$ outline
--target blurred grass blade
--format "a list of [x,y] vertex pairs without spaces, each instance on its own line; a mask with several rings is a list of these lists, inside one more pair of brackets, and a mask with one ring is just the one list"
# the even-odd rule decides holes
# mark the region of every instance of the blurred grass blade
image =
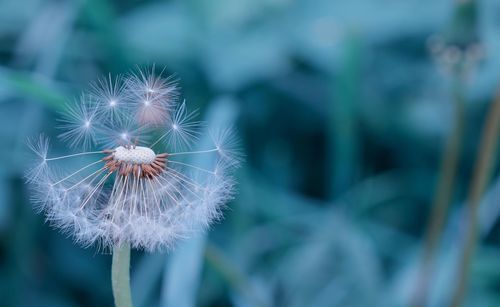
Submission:
[[164,271],[163,286],[162,291],[161,306],[166,307],[192,307],[196,306],[196,302],[197,294],[201,278],[201,273],[203,265],[203,254],[206,238],[206,234],[202,234],[194,238],[191,238],[181,243],[176,249],[165,266]]
[[141,307],[152,306],[151,301],[156,289],[155,287],[160,277],[164,263],[164,254],[146,254],[141,257],[139,262],[132,267],[131,285],[133,302],[135,307]]
[[[202,234],[194,238],[190,238],[179,247],[166,262],[161,297],[162,306],[167,307],[194,307],[196,303],[197,294],[201,278],[202,263],[206,238],[206,234]],[[234,123],[238,114],[236,102],[228,98],[221,98],[213,103],[206,116],[206,121],[208,125],[204,134],[206,137],[200,141],[199,149],[212,147],[209,132],[218,128],[231,127]],[[203,155],[195,155],[189,163],[201,167],[210,168],[211,159]]]
[[464,236],[463,254],[461,256],[458,269],[458,283],[455,289],[452,300],[452,306],[458,307],[462,305],[465,297],[468,284],[470,266],[473,258],[477,239],[478,217],[478,210],[485,190],[488,184],[497,159],[496,155],[498,144],[500,129],[500,90],[496,95],[489,109],[484,125],[477,155],[477,159],[466,205],[467,205],[466,217],[466,230]]
[[330,174],[332,174],[330,189],[330,197],[332,197],[340,192],[344,192],[353,182],[358,162],[358,147],[356,135],[357,106],[359,101],[358,86],[360,83],[360,40],[356,37],[352,35],[346,43],[347,47],[344,56],[343,66],[337,76],[335,76],[333,99],[330,100],[330,108],[329,132]]
[[268,306],[257,296],[251,284],[243,273],[236,269],[233,263],[222,252],[222,251],[213,245],[208,244],[206,248],[205,255],[209,264],[224,277],[237,294],[246,299],[247,302],[252,303],[248,306],[264,307]]
[[9,69],[0,68],[0,80],[4,80],[8,84],[12,91],[18,95],[21,94],[26,97],[34,99],[43,103],[48,107],[54,110],[58,111],[62,110],[66,99],[64,97],[60,92],[51,86],[45,85],[48,80],[41,79],[41,75],[38,79],[35,75],[25,73],[8,70]]

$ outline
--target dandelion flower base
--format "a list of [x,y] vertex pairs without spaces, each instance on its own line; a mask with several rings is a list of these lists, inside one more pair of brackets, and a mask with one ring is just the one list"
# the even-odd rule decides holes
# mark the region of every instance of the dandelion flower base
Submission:
[[157,155],[156,156],[153,150],[147,147],[135,146],[126,146],[128,147],[119,146],[113,151],[105,150],[106,153],[111,153],[102,160],[106,161],[105,168],[111,173],[116,171],[121,176],[127,176],[133,174],[136,178],[145,177],[151,179],[160,175],[166,167],[166,157],[169,155],[165,153]]

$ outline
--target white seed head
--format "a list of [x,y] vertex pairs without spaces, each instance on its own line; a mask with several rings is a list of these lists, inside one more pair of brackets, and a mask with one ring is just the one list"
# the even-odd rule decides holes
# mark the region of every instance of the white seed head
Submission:
[[138,164],[149,164],[153,163],[156,157],[154,151],[149,148],[139,146],[130,148],[126,148],[122,146],[120,146],[115,149],[114,155],[114,159],[121,162],[125,163]]
[[[231,173],[241,159],[237,149],[235,135],[229,130],[223,130],[204,137],[200,131],[201,123],[195,120],[197,113],[187,111],[186,102],[177,103],[177,85],[170,79],[154,73],[154,68],[150,71],[139,71],[124,77],[102,79],[92,85],[91,92],[69,106],[61,122],[62,131],[60,138],[72,148],[82,149],[66,156],[58,157],[47,156],[49,146],[46,138],[42,136],[28,144],[37,157],[38,163],[27,171],[26,177],[33,192],[33,201],[37,210],[45,212],[48,221],[86,246],[98,243],[107,248],[122,242],[128,242],[134,247],[151,251],[171,247],[180,239],[206,228],[215,220],[220,219],[223,206],[234,196],[234,183]],[[202,147],[210,138],[214,142],[209,148]],[[204,142],[196,142],[203,137]]]

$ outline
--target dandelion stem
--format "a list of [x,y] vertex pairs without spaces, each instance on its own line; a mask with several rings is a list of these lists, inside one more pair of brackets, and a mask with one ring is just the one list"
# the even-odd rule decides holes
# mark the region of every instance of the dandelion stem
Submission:
[[115,245],[113,249],[112,266],[112,284],[113,294],[115,302],[116,307],[133,307],[131,296],[130,283],[130,243],[123,243],[119,245]]
[[452,200],[453,190],[460,154],[460,149],[462,141],[465,123],[464,82],[461,74],[457,72],[455,76],[453,87],[453,96],[454,108],[453,125],[451,133],[446,142],[444,150],[441,159],[440,174],[432,204],[429,220],[426,231],[424,244],[420,266],[412,299],[411,306],[418,307],[425,306],[431,275],[434,255],[438,245],[447,214],[449,206]]
[[477,237],[477,228],[478,226],[477,213],[482,196],[490,178],[495,162],[495,155],[499,139],[500,125],[500,89],[490,108],[483,129],[472,180],[469,192],[465,217],[466,218],[464,239],[463,252],[459,261],[458,274],[458,283],[453,294],[451,306],[458,307],[462,305],[466,292],[469,275],[470,265],[475,248]]

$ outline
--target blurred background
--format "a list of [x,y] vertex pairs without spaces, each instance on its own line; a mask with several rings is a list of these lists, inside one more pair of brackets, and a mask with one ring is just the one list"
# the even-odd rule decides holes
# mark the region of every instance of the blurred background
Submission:
[[205,235],[185,241],[173,252],[150,254],[135,250],[132,256],[132,289],[135,306],[295,306],[500,306],[500,177],[495,162],[499,112],[494,96],[500,81],[500,2],[493,0],[469,1],[401,0],[220,0],[126,1],[0,0],[0,306],[113,306],[110,278],[110,256],[93,247],[84,249],[44,223],[44,218],[33,211],[23,177],[27,164],[25,140],[42,132],[57,140],[56,120],[65,103],[77,96],[94,80],[104,75],[126,73],[138,65],[166,66],[166,74],[175,73],[189,106],[200,109],[202,119],[232,123],[237,129],[247,161],[237,172],[239,196],[227,207],[224,220]]

